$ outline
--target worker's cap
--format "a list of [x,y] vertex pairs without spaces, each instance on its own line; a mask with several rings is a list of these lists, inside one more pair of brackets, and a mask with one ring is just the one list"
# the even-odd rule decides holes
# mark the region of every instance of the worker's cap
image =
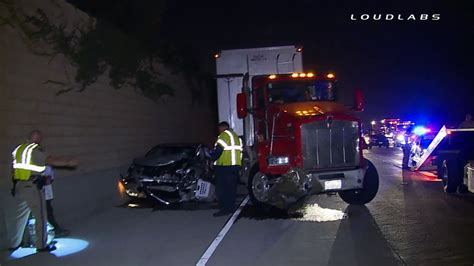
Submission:
[[231,126],[225,121],[223,121],[219,123],[218,126],[219,127],[224,127],[228,128]]

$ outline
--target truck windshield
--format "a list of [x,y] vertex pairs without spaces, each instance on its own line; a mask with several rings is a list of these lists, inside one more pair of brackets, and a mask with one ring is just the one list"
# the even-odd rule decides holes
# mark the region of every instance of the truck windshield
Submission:
[[269,102],[280,103],[287,103],[309,101],[334,101],[336,93],[335,83],[331,81],[324,80],[308,81],[300,80],[302,81],[292,81],[276,81],[268,84],[269,98]]

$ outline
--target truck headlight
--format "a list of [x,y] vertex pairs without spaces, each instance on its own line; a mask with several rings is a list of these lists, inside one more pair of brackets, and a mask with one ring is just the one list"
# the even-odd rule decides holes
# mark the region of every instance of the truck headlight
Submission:
[[269,166],[287,165],[289,164],[289,157],[287,156],[281,156],[277,157],[269,157],[267,160]]

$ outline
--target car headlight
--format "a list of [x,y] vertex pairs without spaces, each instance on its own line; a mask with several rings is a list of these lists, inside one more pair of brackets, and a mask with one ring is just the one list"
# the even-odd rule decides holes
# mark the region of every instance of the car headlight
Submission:
[[401,134],[400,134],[396,136],[397,141],[402,142],[406,141],[405,140],[405,136]]
[[276,157],[269,157],[267,160],[269,166],[287,165],[289,164],[289,157],[287,156],[280,156]]

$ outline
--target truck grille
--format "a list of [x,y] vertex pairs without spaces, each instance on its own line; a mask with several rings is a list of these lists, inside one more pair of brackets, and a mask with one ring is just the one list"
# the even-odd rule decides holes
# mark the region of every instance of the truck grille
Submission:
[[311,169],[342,168],[356,167],[359,163],[359,132],[358,123],[354,121],[342,121],[334,120],[328,128],[328,122],[325,120],[302,125],[301,127],[302,133],[302,150],[304,169]]

